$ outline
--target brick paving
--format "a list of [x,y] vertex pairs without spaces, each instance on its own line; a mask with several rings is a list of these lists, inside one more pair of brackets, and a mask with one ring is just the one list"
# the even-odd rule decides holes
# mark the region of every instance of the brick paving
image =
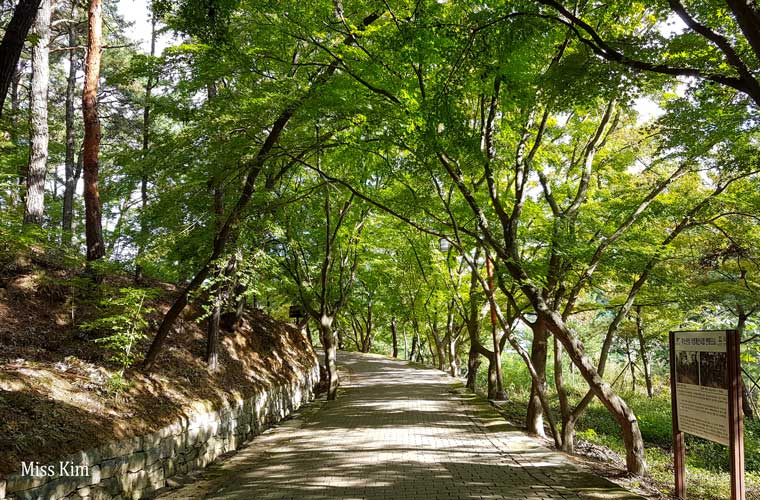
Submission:
[[338,401],[315,403],[295,418],[261,435],[230,459],[210,467],[195,480],[161,497],[167,500],[198,498],[239,500],[276,499],[379,499],[395,500],[452,499],[634,499],[638,497],[603,479],[575,468],[564,455],[544,448],[535,440],[509,425],[483,400],[472,395],[452,378],[436,370],[378,356],[341,352],[338,357],[343,377]]

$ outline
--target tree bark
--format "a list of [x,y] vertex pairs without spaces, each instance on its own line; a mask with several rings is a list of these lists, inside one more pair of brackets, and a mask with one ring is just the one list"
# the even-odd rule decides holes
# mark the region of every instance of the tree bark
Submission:
[[[142,136],[142,161],[143,161],[140,185],[141,203],[142,212],[140,220],[140,240],[138,246],[135,271],[135,282],[140,283],[143,278],[143,269],[140,263],[140,259],[143,255],[148,237],[148,230],[145,215],[148,203],[148,185],[149,181],[145,163],[150,146],[151,108],[151,99],[154,82],[152,73],[150,73],[147,80],[145,88],[145,101],[143,111]],[[151,58],[155,57],[156,43],[156,21],[155,14],[151,14],[151,30],[150,53]],[[209,98],[211,98],[211,92],[209,92]]]
[[[207,343],[206,359],[208,367],[211,371],[216,371],[218,364],[218,352],[220,321],[224,299],[222,280],[223,270],[219,269],[216,274],[217,281],[212,284],[212,288],[210,292],[211,298],[211,315],[208,322]],[[213,211],[215,218],[214,226],[216,231],[223,222],[224,210],[224,192],[215,185],[213,188]]]
[[320,331],[324,345],[325,359],[325,365],[327,376],[327,383],[328,387],[327,396],[328,401],[337,399],[337,392],[339,384],[339,378],[337,368],[337,341],[335,333],[332,328],[333,318],[323,314],[320,320]]
[[[545,391],[546,386],[546,369],[548,346],[548,332],[545,324],[540,318],[532,325],[533,336],[531,352],[531,361]],[[538,392],[537,382],[533,380],[531,386],[531,395],[528,404],[528,408],[526,420],[526,425],[528,432],[534,434],[545,437],[543,413],[543,409]]]
[[[469,340],[468,367],[466,387],[475,393],[477,386],[477,373],[481,363],[480,358],[481,354],[485,349],[480,342],[480,333],[481,329],[478,302],[478,297],[479,283],[477,269],[473,266],[471,269],[471,274],[467,315],[466,324]],[[477,262],[480,252],[477,248],[472,259]]]
[[6,28],[0,47],[0,117],[2,117],[4,103],[28,33],[35,19],[41,0],[20,0],[16,6],[10,21]]
[[26,181],[26,189],[24,219],[24,223],[40,225],[43,221],[44,209],[45,181],[47,168],[49,135],[48,124],[49,53],[51,9],[51,0],[41,0],[34,24],[34,32],[38,40],[32,51],[32,71],[30,105],[30,153]]
[[220,321],[222,305],[222,295],[220,290],[215,289],[213,293],[211,316],[209,317],[208,324],[207,346],[206,353],[206,360],[208,368],[212,372],[218,370],[218,351],[219,339]]
[[647,394],[650,399],[654,397],[650,362],[646,345],[641,315],[641,306],[636,306],[636,329],[639,342],[640,352],[647,390]]
[[[77,51],[69,49],[68,60],[69,66],[67,79],[65,125],[65,180],[63,202],[62,225],[62,241],[64,245],[71,246],[73,237],[73,205],[76,186],[75,169],[76,141],[75,137],[74,118],[75,112],[74,103],[76,84],[77,58]],[[71,48],[77,45],[77,37],[75,21],[77,14],[77,2],[72,2],[70,14],[71,22],[68,23],[68,43]]]
[[631,374],[632,380],[632,391],[636,391],[636,384],[635,365],[632,356],[630,343],[630,339],[626,336],[626,353]]
[[84,193],[85,209],[86,257],[88,261],[100,260],[105,254],[105,245],[103,240],[101,206],[98,184],[99,170],[99,151],[101,135],[101,130],[97,107],[97,96],[99,80],[102,46],[102,0],[90,0],[88,15],[88,49],[86,61],[85,80],[82,103],[84,123],[84,165]]
[[391,320],[392,342],[392,358],[398,358],[398,341],[397,330],[396,319],[394,315]]
[[409,359],[411,361],[417,361],[419,357],[419,348],[420,350],[419,341],[419,334],[418,327],[415,320],[413,324],[414,328],[412,329],[414,330],[411,347]]
[[[538,315],[546,321],[549,329],[563,345],[569,356],[579,369],[580,372],[596,396],[614,417],[621,429],[626,451],[626,458],[627,470],[633,474],[640,475],[646,473],[646,462],[644,456],[644,445],[637,419],[630,407],[612,389],[599,375],[590,361],[585,355],[581,344],[566,325],[559,314],[546,308],[544,303],[536,301]],[[530,298],[535,300],[535,296]]]
[[[744,415],[747,420],[751,421],[755,420],[755,415],[750,400],[750,395],[746,385],[744,382],[744,376],[741,377],[742,393],[742,410]],[[739,339],[743,336],[746,325],[746,322],[750,315],[745,310],[742,304],[737,304],[737,311],[738,319],[737,326],[737,330],[739,333]]]
[[[20,82],[22,74],[19,67],[17,67],[12,78],[11,88],[10,92],[11,96],[10,135],[11,143],[15,146],[19,145],[18,120],[20,105],[19,92]],[[18,189],[12,191],[12,198],[14,207],[23,201],[23,187],[25,183],[26,173],[26,163],[19,163],[17,166],[18,177],[17,182]]]

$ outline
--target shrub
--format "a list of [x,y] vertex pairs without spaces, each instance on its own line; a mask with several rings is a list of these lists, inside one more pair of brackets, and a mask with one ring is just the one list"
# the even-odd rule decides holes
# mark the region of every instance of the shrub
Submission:
[[[106,331],[111,333],[93,341],[101,344],[112,353],[111,360],[119,366],[118,379],[122,379],[125,370],[136,362],[138,357],[135,350],[136,344],[146,336],[145,331],[148,325],[147,315],[154,310],[147,305],[147,301],[156,296],[157,292],[151,289],[131,288],[121,288],[118,293],[106,293],[104,298],[99,302],[105,309],[105,314],[94,320],[83,324],[82,329],[90,331]],[[120,386],[120,380],[114,380],[113,385]]]

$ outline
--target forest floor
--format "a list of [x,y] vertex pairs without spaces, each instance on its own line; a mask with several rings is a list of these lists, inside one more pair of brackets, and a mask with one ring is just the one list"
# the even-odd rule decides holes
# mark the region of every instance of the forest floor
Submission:
[[[206,411],[251,395],[260,387],[279,381],[291,380],[313,362],[314,352],[300,331],[289,324],[275,320],[258,310],[248,310],[235,331],[221,331],[218,371],[209,374],[204,359],[206,321],[197,321],[203,312],[195,307],[188,307],[177,323],[151,374],[129,369],[125,376],[126,386],[116,391],[111,376],[117,369],[104,347],[92,340],[104,334],[80,328],[83,323],[98,316],[102,304],[81,290],[82,278],[73,270],[25,266],[0,275],[0,451],[0,476],[18,472],[21,460],[47,463],[79,450],[91,448],[109,441],[154,430],[175,421],[179,416]],[[151,287],[158,290],[158,297],[149,304],[154,310],[148,318],[151,331],[137,349],[144,353],[162,314],[170,305],[177,288],[163,283],[149,283]],[[98,288],[112,290],[134,286],[129,275],[107,275]]]

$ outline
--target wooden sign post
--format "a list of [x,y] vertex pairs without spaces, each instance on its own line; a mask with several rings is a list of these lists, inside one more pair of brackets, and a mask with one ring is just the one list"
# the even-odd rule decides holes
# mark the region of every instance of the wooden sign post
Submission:
[[673,429],[673,443],[676,498],[686,499],[685,440],[685,432],[729,446],[731,469],[731,500],[745,500],[743,426],[740,354],[740,338],[737,330],[711,331],[670,332],[669,342],[670,352],[671,394]]

